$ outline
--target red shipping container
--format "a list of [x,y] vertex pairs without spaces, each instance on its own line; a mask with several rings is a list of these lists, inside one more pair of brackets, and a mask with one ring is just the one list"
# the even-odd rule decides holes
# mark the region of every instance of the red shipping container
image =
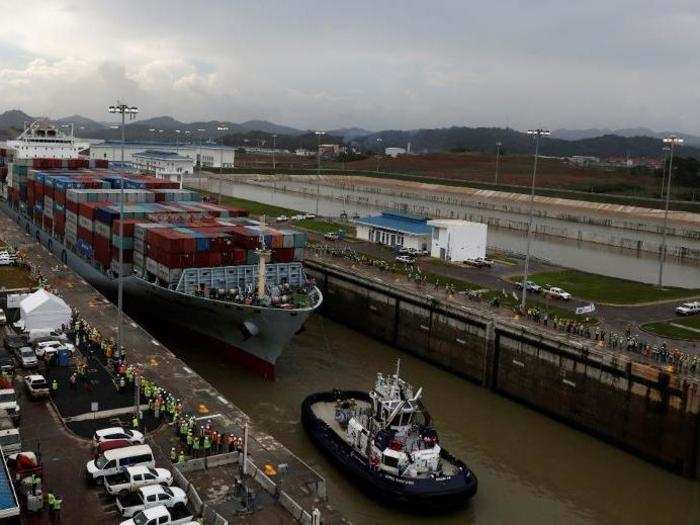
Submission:
[[294,248],[273,248],[271,251],[271,262],[278,263],[286,263],[293,262],[294,258]]
[[53,222],[51,218],[44,216],[43,219],[43,226],[46,231],[52,231],[53,226]]
[[[95,260],[105,267],[109,266],[111,259],[111,244],[109,240],[99,235],[93,235],[93,252]],[[79,239],[80,237],[80,231],[79,233]],[[80,226],[78,229],[81,230]]]
[[79,207],[78,203],[73,201],[67,200],[65,204],[66,210],[70,211],[78,216],[79,212]]
[[[143,219],[133,220],[135,219],[130,219],[124,221],[123,233],[124,237],[133,237],[136,224],[147,222]],[[118,218],[112,222],[112,230],[111,230],[113,234],[119,234],[120,222],[121,222]]]
[[93,233],[85,228],[78,226],[77,229],[77,235],[78,239],[81,239],[85,241],[89,244],[92,245],[93,239]]

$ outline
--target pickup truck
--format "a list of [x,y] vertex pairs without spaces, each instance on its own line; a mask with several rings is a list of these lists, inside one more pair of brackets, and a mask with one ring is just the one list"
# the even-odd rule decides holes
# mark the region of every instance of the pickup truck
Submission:
[[116,500],[117,507],[122,516],[126,517],[130,517],[140,511],[161,505],[168,507],[173,507],[178,504],[187,505],[187,499],[186,493],[178,487],[170,487],[158,485],[149,485],[138,488],[136,492],[118,496]]
[[125,495],[138,489],[143,486],[159,484],[171,485],[173,480],[172,474],[167,469],[159,468],[153,468],[140,466],[128,467],[123,472],[105,477],[104,482],[106,492],[111,495]]
[[185,505],[178,505],[169,509],[163,505],[159,505],[136,513],[133,518],[120,523],[120,525],[186,525],[194,523],[194,518],[192,514]]

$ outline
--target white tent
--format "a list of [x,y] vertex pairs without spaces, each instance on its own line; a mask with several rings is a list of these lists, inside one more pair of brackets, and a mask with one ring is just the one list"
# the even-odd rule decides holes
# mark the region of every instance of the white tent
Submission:
[[42,288],[27,297],[20,302],[20,319],[23,324],[24,330],[28,331],[37,330],[45,330],[49,331],[59,329],[64,325],[69,326],[71,318],[71,310],[64,300],[46,291]]

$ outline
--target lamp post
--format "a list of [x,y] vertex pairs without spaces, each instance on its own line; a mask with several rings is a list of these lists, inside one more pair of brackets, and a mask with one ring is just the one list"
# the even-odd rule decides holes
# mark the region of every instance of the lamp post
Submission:
[[175,129],[176,139],[176,154],[179,150],[179,138],[181,131],[180,129]]
[[381,145],[382,141],[381,137],[376,138],[378,150],[376,158],[377,162],[376,172],[379,174],[380,168]]
[[663,154],[662,176],[661,195],[661,199],[664,198],[666,182],[666,168],[668,157],[668,153],[671,147],[665,146],[662,148]]
[[317,184],[316,207],[316,215],[319,216],[319,210],[320,188],[320,175],[321,157],[320,144],[321,136],[326,133],[323,131],[315,131],[317,138]]
[[[124,174],[122,173],[120,180],[120,202],[119,221],[120,219],[119,234],[120,239],[119,252],[118,285],[118,313],[117,336],[117,356],[121,358],[123,350],[123,247],[123,229],[124,207]],[[130,120],[134,119],[139,111],[137,107],[128,105],[117,100],[117,104],[108,107],[108,113],[121,114],[121,162],[124,163],[125,135],[125,121],[127,114]]]
[[502,145],[501,141],[496,143],[497,149],[496,162],[495,171],[494,184],[498,184],[499,171],[500,151]]
[[663,285],[663,268],[665,260],[666,252],[667,227],[668,219],[672,175],[673,159],[675,147],[683,144],[684,140],[674,135],[664,138],[663,142],[668,145],[670,151],[669,154],[669,165],[666,184],[665,199],[665,208],[662,235],[662,241],[659,259],[659,267],[658,286],[660,289]]
[[273,172],[275,171],[276,167],[275,157],[276,147],[276,142],[277,134],[273,134],[272,137],[273,141],[272,158],[272,164]]
[[223,134],[229,130],[229,126],[221,125],[217,127],[217,131],[221,132],[220,157],[219,179],[218,196],[218,202],[219,206],[221,204],[222,194],[222,189],[223,167],[223,154],[224,144],[223,140],[224,136]]
[[535,136],[535,150],[531,185],[528,227],[527,232],[526,254],[523,279],[522,284],[522,288],[521,311],[525,312],[527,291],[527,282],[531,247],[532,231],[532,227],[534,208],[535,184],[540,138],[550,134],[549,130],[538,128],[539,129],[528,130],[527,133]]

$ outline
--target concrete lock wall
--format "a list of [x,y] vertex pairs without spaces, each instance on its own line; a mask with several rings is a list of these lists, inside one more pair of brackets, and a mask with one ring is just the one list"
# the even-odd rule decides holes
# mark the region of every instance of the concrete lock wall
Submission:
[[698,477],[700,440],[698,425],[700,397],[696,383],[683,380],[646,365],[633,363],[607,356],[608,361],[557,335],[534,331],[523,326],[486,318],[475,312],[459,310],[445,303],[428,298],[421,298],[315,261],[306,261],[307,273],[316,279],[325,296],[323,314],[336,321],[454,372],[496,392],[518,401],[687,477]]

